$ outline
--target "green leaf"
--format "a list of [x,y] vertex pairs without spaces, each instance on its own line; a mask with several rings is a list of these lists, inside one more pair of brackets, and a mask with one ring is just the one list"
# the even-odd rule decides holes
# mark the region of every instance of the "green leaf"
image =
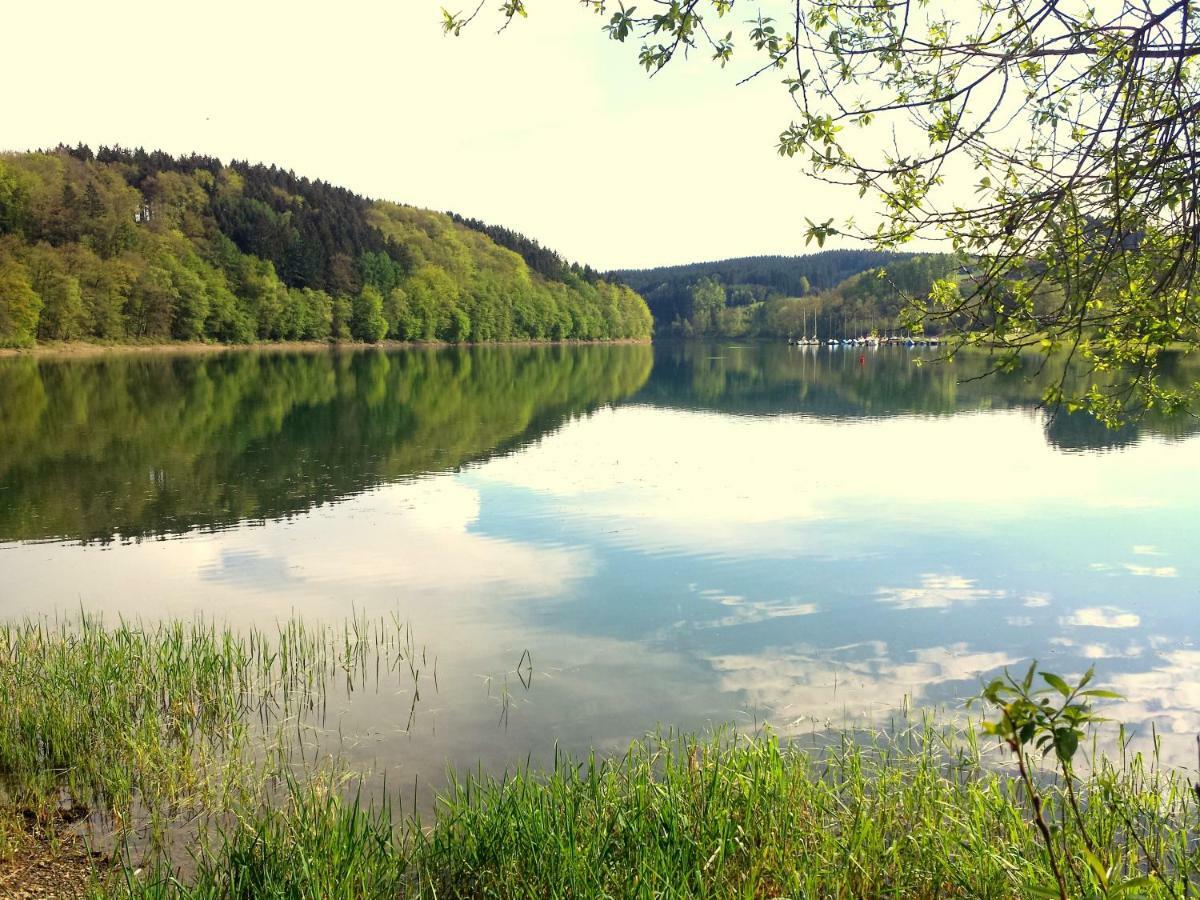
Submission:
[[1037,664],[1037,660],[1033,660],[1025,676],[1022,681],[1022,685],[1025,691],[1027,691],[1031,688]]
[[[1109,897],[1116,897],[1128,895],[1133,891],[1148,887],[1153,883],[1153,879],[1149,876],[1139,876],[1116,884],[1111,887],[1109,893]],[[1131,895],[1137,897],[1143,895],[1137,894]]]
[[1065,681],[1059,676],[1055,674],[1043,672],[1042,675],[1043,679],[1059,692],[1064,697],[1070,696],[1071,690]]
[[1061,896],[1057,887],[1037,886],[1031,886],[1027,888],[1031,897],[1051,898],[1051,900],[1057,900]]
[[1107,890],[1108,884],[1108,873],[1105,867],[1099,859],[1089,850],[1085,847],[1081,847],[1080,851],[1088,865],[1096,875],[1102,886]]
[[1077,750],[1079,737],[1078,732],[1073,729],[1066,729],[1056,733],[1056,739],[1055,744],[1060,758],[1070,762]]

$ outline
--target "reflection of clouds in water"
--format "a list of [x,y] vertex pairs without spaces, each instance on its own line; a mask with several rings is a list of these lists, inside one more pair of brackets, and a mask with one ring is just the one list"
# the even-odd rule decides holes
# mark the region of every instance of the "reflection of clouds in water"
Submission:
[[1159,567],[1149,566],[1145,566],[1129,563],[1125,563],[1124,568],[1132,575],[1143,577],[1170,578],[1178,577],[1178,572],[1176,568],[1172,566],[1163,566]]
[[1115,629],[1134,628],[1140,625],[1141,619],[1139,615],[1110,606],[1077,609],[1070,615],[1061,619],[1061,624],[1068,626],[1106,628]]
[[1200,731],[1200,651],[1183,649],[1160,653],[1160,661],[1151,671],[1116,674],[1106,679],[1105,686],[1123,695],[1124,699],[1105,706],[1104,713],[1114,720],[1135,723],[1148,723],[1152,720],[1160,730],[1176,734],[1190,735]]
[[[1094,562],[1088,566],[1093,571],[1108,574],[1119,574],[1123,571],[1131,575],[1139,577],[1173,578],[1178,577],[1178,569],[1173,566],[1148,566],[1135,563],[1124,563],[1119,565],[1110,563]],[[1134,547],[1135,554],[1140,550],[1153,549]],[[1158,551],[1152,553],[1142,555],[1165,555]]]
[[221,548],[214,559],[201,564],[197,570],[202,581],[248,586],[256,588],[264,584],[286,586],[297,580],[294,569],[285,558],[269,555],[255,548]]
[[907,698],[914,703],[931,702],[929,688],[964,681],[977,681],[982,674],[1015,663],[1020,657],[1002,652],[975,652],[965,643],[912,650],[903,661],[892,659],[886,642],[870,641],[827,649],[804,647],[791,650],[769,650],[756,654],[734,654],[713,656],[708,661],[717,673],[719,689],[743,694],[750,703],[794,724],[809,720],[838,722],[842,717],[870,719],[900,707]]
[[[416,591],[444,594],[489,587],[504,590],[518,589],[530,597],[550,596],[564,591],[571,580],[590,575],[595,568],[589,553],[577,548],[545,546],[474,532],[481,511],[478,491],[456,479],[432,476],[415,482],[390,485],[369,496],[369,507],[351,523],[334,523],[334,528],[353,528],[338,544],[337,552],[304,560],[303,569],[306,578],[353,587],[392,583],[407,594]],[[330,522],[316,526],[321,535],[331,533]]]
[[1083,645],[1080,649],[1083,656],[1088,659],[1129,658],[1136,658],[1142,655],[1143,649],[1136,644],[1131,644],[1123,649],[1113,648],[1106,644],[1090,643]]
[[1121,658],[1137,658],[1143,654],[1144,648],[1136,642],[1131,642],[1123,648],[1117,648],[1105,643],[1087,642],[1079,642],[1067,637],[1060,636],[1051,639],[1050,643],[1056,646],[1075,649],[1082,658],[1091,660]]
[[711,628],[732,627],[756,623],[774,619],[806,616],[819,612],[819,607],[814,603],[791,604],[776,604],[768,602],[752,602],[746,601],[732,606],[731,614],[719,618],[695,623],[697,628]]
[[916,587],[882,587],[876,591],[879,601],[903,610],[920,609],[947,609],[955,605],[970,605],[979,600],[996,599],[1007,596],[1004,590],[992,590],[977,588],[974,580],[955,575],[941,575],[928,573],[921,576],[921,584]]
[[699,589],[696,584],[690,584],[688,589],[706,600],[714,602],[727,610],[726,614],[716,618],[694,621],[694,627],[705,629],[712,628],[734,627],[776,619],[811,615],[821,611],[817,604],[809,602],[799,602],[795,597],[778,600],[751,600],[746,597],[717,589]]
[[[805,546],[798,546],[796,533],[778,526],[868,516],[874,525],[932,515],[940,527],[976,531],[1006,520],[1043,520],[1047,509],[1060,505],[1074,512],[1172,506],[1182,509],[1194,501],[1195,463],[1186,446],[1146,440],[1120,454],[1064,455],[1047,446],[1039,419],[1022,412],[991,412],[934,419],[914,417],[837,421],[791,416],[740,418],[696,412],[628,406],[603,411],[572,423],[516,456],[491,460],[473,471],[473,477],[529,489],[558,501],[558,514],[620,526],[621,542],[644,549],[669,547],[756,556],[821,552],[825,534],[804,533]],[[965,490],[930,491],[930,484],[970,486]],[[887,448],[889,466],[878,465],[880,448]],[[1169,492],[1165,484],[1190,486]]]
[[[596,570],[594,556],[585,548],[529,542],[479,533],[480,500],[477,492],[453,477],[438,476],[384,486],[304,517],[193,535],[186,540],[150,541],[118,547],[112,552],[52,544],[20,547],[6,567],[13,583],[37,583],[40,594],[0,596],[0,616],[78,607],[116,609],[130,616],[190,615],[198,609],[221,619],[264,622],[292,613],[341,616],[353,609],[395,609],[398,602],[413,602],[431,613],[507,596],[528,599],[561,597]],[[82,592],[78,585],[79,553],[89,553],[87,587]]]

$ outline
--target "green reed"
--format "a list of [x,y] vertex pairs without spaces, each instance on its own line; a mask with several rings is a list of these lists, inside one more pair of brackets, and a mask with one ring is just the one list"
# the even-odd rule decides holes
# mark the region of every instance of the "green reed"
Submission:
[[[520,771],[498,778],[479,773],[451,781],[430,823],[411,815],[397,821],[388,807],[340,792],[325,778],[289,781],[280,802],[260,806],[223,831],[221,841],[200,854],[193,878],[178,881],[164,868],[129,880],[122,889],[137,897],[669,897],[1037,897],[1052,891],[1055,881],[1020,783],[982,760],[977,733],[942,729],[929,722],[876,741],[845,740],[824,748],[804,750],[768,735],[651,736],[613,759],[558,760],[548,773]],[[1072,897],[1193,897],[1197,888],[1197,804],[1191,784],[1137,756],[1120,764],[1100,764],[1081,787],[1080,821],[1066,815],[1066,790],[1051,779],[1042,786],[1043,811],[1056,825],[1056,840],[1081,846],[1084,832],[1137,889],[1103,890],[1097,880],[1078,875],[1071,882]]]
[[[273,631],[237,631],[201,622],[107,626],[84,616],[69,622],[25,622],[0,629],[0,825],[16,810],[54,812],[68,802],[106,813],[116,829],[161,831],[163,840],[118,848],[115,868],[99,875],[109,896],[257,898],[694,896],[705,897],[1192,897],[1200,892],[1200,814],[1195,785],[1152,755],[1083,753],[1068,769],[1045,764],[1026,721],[1044,722],[1061,745],[1063,710],[1080,703],[1082,685],[1050,704],[1027,681],[987,687],[1015,730],[991,723],[989,730],[1009,742],[997,745],[981,730],[929,714],[871,736],[849,731],[818,747],[783,741],[771,734],[650,735],[615,757],[556,758],[548,770],[450,776],[432,815],[423,819],[384,791],[366,795],[360,775],[338,762],[297,758],[292,748],[299,723],[319,719],[332,689],[360,690],[373,679],[397,679],[415,693],[432,663],[401,622],[359,618],[334,629],[287,621]],[[164,834],[183,817],[191,824],[191,862],[181,867]],[[1024,750],[1016,772],[1011,740]],[[0,848],[16,833],[0,827]]]
[[287,620],[272,632],[255,629],[240,631],[202,621],[145,624],[122,621],[108,628],[100,618],[82,615],[67,621],[32,620],[0,626],[0,792],[9,804],[48,819],[65,803],[101,817],[117,834],[144,828],[159,831],[180,817],[249,804],[267,777],[289,770],[304,744],[295,737],[305,723],[321,721],[331,689],[341,683],[349,689],[386,676],[404,681],[420,671],[419,653],[406,624],[397,620],[353,618],[337,628]]

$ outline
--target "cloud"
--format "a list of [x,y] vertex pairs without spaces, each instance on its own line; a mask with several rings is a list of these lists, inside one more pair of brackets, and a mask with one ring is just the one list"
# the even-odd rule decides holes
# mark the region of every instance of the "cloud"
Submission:
[[1026,596],[1023,602],[1023,606],[1030,608],[1040,608],[1050,606],[1050,595],[1042,593],[1034,593]]

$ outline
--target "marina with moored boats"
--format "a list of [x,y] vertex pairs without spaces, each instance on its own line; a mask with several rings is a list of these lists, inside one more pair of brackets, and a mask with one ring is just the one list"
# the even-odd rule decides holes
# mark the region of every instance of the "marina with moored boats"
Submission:
[[788,337],[788,344],[792,346],[827,346],[831,347],[854,346],[858,347],[901,346],[911,347],[920,346],[939,346],[940,340],[939,336],[908,335],[890,335],[884,336],[872,334],[852,337],[822,339],[815,335],[804,337]]

